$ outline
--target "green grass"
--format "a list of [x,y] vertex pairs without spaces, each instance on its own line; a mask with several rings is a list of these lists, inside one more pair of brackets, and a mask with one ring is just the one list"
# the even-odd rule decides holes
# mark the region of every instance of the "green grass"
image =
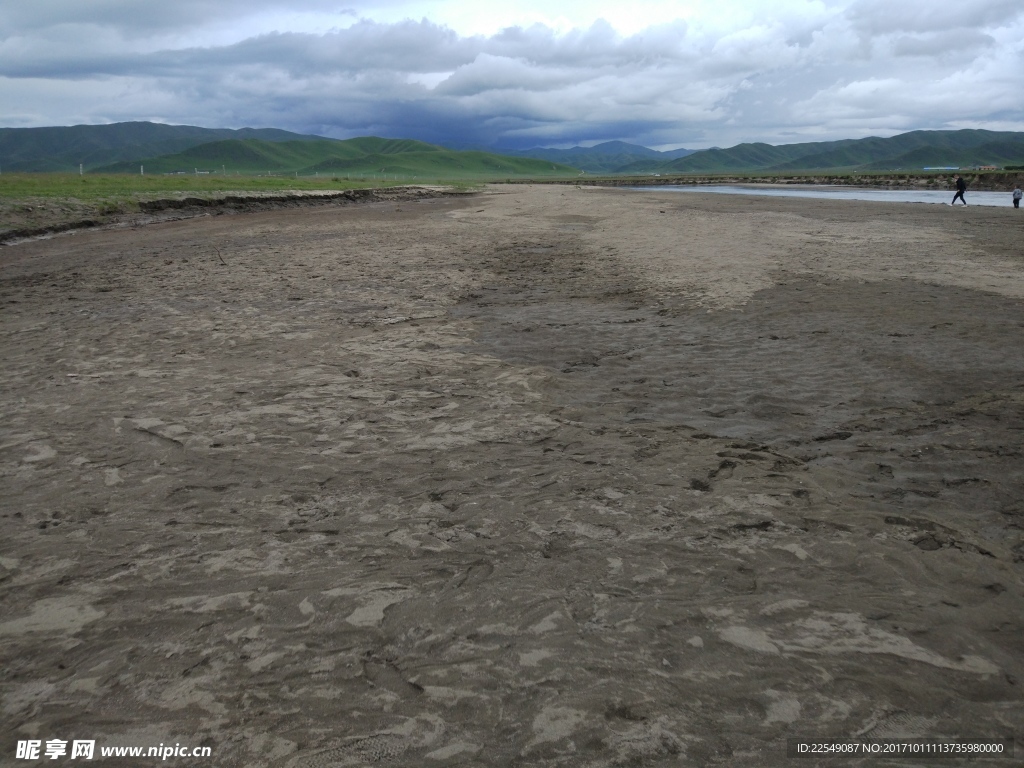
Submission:
[[[345,178],[338,175],[303,176],[285,175],[271,176],[233,175],[183,176],[107,174],[30,173],[4,174],[0,175],[0,233],[57,226],[75,221],[92,220],[104,221],[114,216],[139,212],[142,201],[166,198],[192,197],[207,198],[233,193],[285,193],[293,191],[341,191],[349,189],[397,186],[406,182],[399,180]],[[480,186],[474,179],[416,179],[416,185],[436,185],[459,191],[470,191]]]
[[486,181],[574,178],[579,171],[550,161],[496,155],[484,152],[459,152],[413,140],[363,137],[344,141],[314,139],[279,141],[256,139],[231,139],[208,142],[148,159],[119,162],[84,173],[11,173],[0,175],[0,233],[36,231],[87,221],[109,221],[121,215],[139,213],[144,200],[187,197],[210,198],[228,194],[327,191],[409,185],[427,185],[467,191]]
[[331,176],[316,178],[233,176],[175,176],[107,174],[29,173],[5,174],[0,175],[0,232],[48,227],[81,220],[105,220],[112,216],[138,212],[141,201],[165,198],[190,197],[208,198],[230,193],[280,193],[292,191],[336,191],[349,189],[387,186],[388,182],[381,180],[346,180]]
[[291,190],[329,190],[385,186],[385,180],[347,180],[340,177],[324,176],[319,177],[267,176],[186,175],[182,176],[110,174],[23,173],[15,174],[3,173],[0,177],[0,197],[13,199],[26,198],[73,198],[84,201],[93,201],[115,198],[141,198],[188,193],[205,194],[235,191],[268,192]]

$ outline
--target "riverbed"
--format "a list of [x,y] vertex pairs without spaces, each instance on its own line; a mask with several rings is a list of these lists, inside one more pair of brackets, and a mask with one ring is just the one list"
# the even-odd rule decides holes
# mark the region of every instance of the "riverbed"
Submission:
[[522,185],[490,187],[475,196],[279,209],[90,231],[0,249],[0,478],[4,535],[0,550],[0,751],[13,757],[17,740],[92,739],[100,746],[208,745],[213,766],[256,768],[351,766],[790,766],[786,739],[1024,737],[1024,463],[1024,217],[977,205],[954,214],[934,205]]

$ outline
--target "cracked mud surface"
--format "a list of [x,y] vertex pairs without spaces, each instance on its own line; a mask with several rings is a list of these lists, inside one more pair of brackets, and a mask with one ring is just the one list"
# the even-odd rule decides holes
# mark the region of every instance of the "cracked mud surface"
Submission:
[[496,188],[475,198],[271,212],[77,235],[0,250],[2,326],[2,480],[0,750],[11,755],[18,738],[96,738],[99,745],[205,744],[222,766],[453,766],[784,765],[786,737],[1024,737],[1024,487],[1023,221],[1007,212],[815,201],[764,200],[541,187]]

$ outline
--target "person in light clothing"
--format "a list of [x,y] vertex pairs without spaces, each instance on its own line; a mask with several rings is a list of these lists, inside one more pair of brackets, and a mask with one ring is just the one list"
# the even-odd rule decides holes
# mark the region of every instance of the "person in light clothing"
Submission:
[[1013,204],[1014,208],[1019,208],[1020,206],[1021,199],[1024,194],[1021,189],[1019,185],[1013,190],[1012,196]]

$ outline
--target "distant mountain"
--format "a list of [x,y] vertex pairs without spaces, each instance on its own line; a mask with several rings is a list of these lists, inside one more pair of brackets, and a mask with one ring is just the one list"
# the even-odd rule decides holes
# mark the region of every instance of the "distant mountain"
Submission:
[[623,167],[640,163],[652,166],[656,166],[664,162],[692,154],[696,150],[680,149],[662,152],[645,147],[620,141],[610,141],[590,147],[573,147],[569,149],[558,149],[537,147],[525,150],[510,151],[506,154],[546,160],[571,166],[592,173],[616,173]]
[[774,146],[762,143],[747,143],[728,149],[712,149],[696,152],[690,155],[653,166],[649,163],[636,163],[618,169],[622,173],[631,173],[649,171],[674,172],[696,171],[701,172],[712,172],[735,171],[769,167],[795,159],[813,151],[805,145],[790,145]]
[[228,139],[258,139],[266,142],[303,141],[324,141],[323,137],[303,135],[277,129],[210,129],[191,126],[168,125],[149,122],[126,122],[106,125],[81,125],[66,127],[17,128],[0,128],[0,167],[8,172],[77,171],[80,163],[88,170],[113,163],[179,152],[209,142]]
[[642,172],[653,170],[665,173],[701,172],[708,173],[760,171],[765,172],[902,170],[913,171],[928,166],[964,166],[990,164],[1024,163],[1024,133],[966,129],[955,131],[915,131],[887,138],[871,137],[861,139],[793,144],[776,146],[759,143],[740,144],[731,148],[705,150],[662,164],[654,169],[644,167],[621,168],[619,172]]
[[177,153],[116,163],[93,169],[103,173],[138,173],[141,164],[147,173],[165,173],[205,171],[217,173],[297,173],[301,175],[373,175],[380,174],[427,178],[448,178],[577,175],[575,168],[544,160],[503,156],[477,151],[456,151],[414,140],[396,140],[373,137],[364,137],[346,140],[315,140],[272,142],[254,139],[216,141],[192,147]]
[[343,141],[273,129],[214,129],[147,122],[127,122],[108,125],[34,128],[0,128],[0,166],[5,171],[77,171],[81,162],[85,169],[136,173],[141,163],[150,172],[224,168],[239,172],[278,172],[373,173],[375,168],[390,168],[379,172],[417,175],[457,173],[475,175],[566,175],[576,168],[592,174],[873,171],[918,170],[926,166],[1024,165],[1024,133],[979,130],[915,131],[891,137],[775,145],[751,142],[724,149],[659,151],[620,141],[567,149],[535,148],[496,154],[481,150],[458,151],[410,140],[391,140],[368,137]]

